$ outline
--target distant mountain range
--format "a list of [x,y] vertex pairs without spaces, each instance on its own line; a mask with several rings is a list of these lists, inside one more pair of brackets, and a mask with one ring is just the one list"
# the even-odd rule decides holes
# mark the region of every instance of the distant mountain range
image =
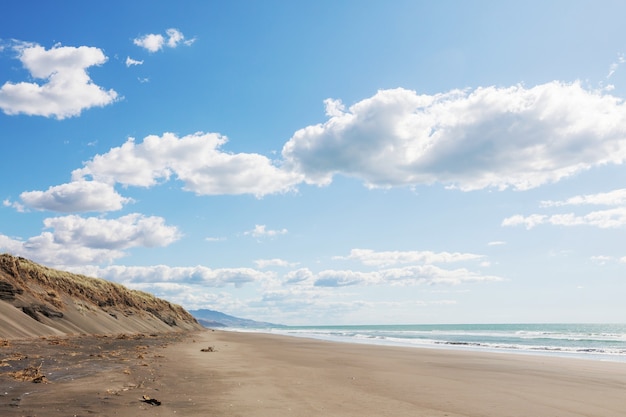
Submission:
[[240,318],[228,315],[217,311],[206,309],[200,309],[198,310],[188,310],[189,313],[197,319],[199,323],[206,327],[212,328],[223,327],[252,328],[257,328],[280,327],[281,325],[271,323],[255,321],[253,320]]

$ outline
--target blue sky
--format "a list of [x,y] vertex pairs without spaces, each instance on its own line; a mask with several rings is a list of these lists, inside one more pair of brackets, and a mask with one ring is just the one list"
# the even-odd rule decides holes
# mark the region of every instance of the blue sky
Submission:
[[0,207],[0,251],[26,257],[46,265],[108,279],[167,298],[189,309],[208,308],[247,318],[289,324],[532,322],[623,322],[626,267],[626,197],[624,161],[626,157],[626,29],[622,21],[626,7],[621,1],[427,2],[399,1],[183,1],[83,2],[5,1],[0,14],[0,141],[2,148]]

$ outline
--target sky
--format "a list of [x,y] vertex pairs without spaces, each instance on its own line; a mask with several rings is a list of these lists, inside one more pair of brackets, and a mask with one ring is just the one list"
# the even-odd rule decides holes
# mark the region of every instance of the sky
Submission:
[[240,317],[289,325],[559,322],[624,322],[626,283],[626,25],[626,3],[619,1],[423,1],[409,0],[119,1],[104,2],[10,0],[1,2],[0,23],[0,250],[52,267],[110,280],[156,295],[191,309],[212,309]]

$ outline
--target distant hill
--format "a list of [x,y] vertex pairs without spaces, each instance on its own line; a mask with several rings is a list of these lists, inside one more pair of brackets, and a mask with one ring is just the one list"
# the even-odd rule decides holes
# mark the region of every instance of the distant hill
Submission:
[[22,338],[83,333],[104,334],[176,331],[198,329],[202,328],[195,318],[180,306],[171,303],[144,292],[131,290],[119,284],[96,278],[92,278],[48,268],[26,259],[5,254],[0,254],[0,338]]
[[235,317],[217,311],[206,309],[201,309],[197,310],[189,310],[189,313],[197,319],[203,326],[211,328],[222,327],[254,328],[280,327],[280,325],[264,322],[260,322],[252,320]]

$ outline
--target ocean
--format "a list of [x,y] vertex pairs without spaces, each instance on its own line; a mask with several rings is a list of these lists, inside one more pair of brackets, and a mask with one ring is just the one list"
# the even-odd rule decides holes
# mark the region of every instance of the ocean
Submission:
[[466,324],[460,325],[448,324],[444,325],[388,325],[328,326],[289,326],[260,329],[254,329],[261,332],[342,342],[433,348],[461,349],[466,350],[544,355],[626,362],[626,324]]

